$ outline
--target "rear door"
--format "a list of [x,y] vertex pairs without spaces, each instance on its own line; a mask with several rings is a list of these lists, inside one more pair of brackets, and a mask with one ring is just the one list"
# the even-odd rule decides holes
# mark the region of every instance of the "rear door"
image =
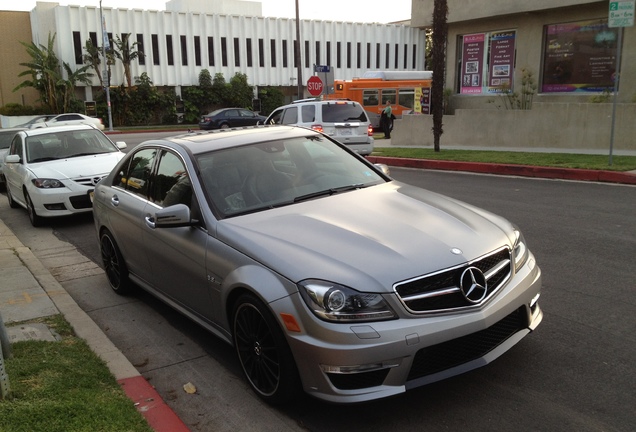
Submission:
[[367,115],[362,106],[354,102],[337,101],[332,103],[325,103],[321,105],[322,113],[322,122],[325,133],[331,136],[344,144],[365,144],[369,141],[368,130],[369,123]]

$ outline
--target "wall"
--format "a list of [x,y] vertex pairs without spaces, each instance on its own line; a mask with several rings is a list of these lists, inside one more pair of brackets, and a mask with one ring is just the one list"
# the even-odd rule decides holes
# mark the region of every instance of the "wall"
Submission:
[[[572,6],[579,6],[594,3],[600,3],[596,0],[533,0],[529,1],[507,0],[447,0],[448,10],[448,22],[453,23],[489,17],[526,13]],[[413,26],[422,27],[428,27],[432,26],[432,15],[434,7],[434,0],[412,0],[412,14],[411,21]],[[605,0],[606,10],[610,7]]]
[[[502,149],[571,150],[601,151],[610,149],[611,123],[613,103],[595,104],[588,103],[574,104],[550,103],[535,103],[532,110],[463,109],[443,117],[443,133],[440,143],[442,150],[445,145],[480,148]],[[406,115],[400,120],[396,120],[391,141],[392,146],[433,146],[432,115]],[[618,104],[615,121],[614,150],[636,152],[636,104]]]
[[19,64],[31,61],[31,57],[27,54],[26,49],[20,42],[31,43],[31,26],[28,12],[0,11],[0,56],[3,60],[0,69],[0,107],[10,103],[15,103],[34,106],[40,95],[32,88],[24,88],[15,92],[12,90],[25,80],[30,79],[30,76],[18,77],[20,73],[27,69]]

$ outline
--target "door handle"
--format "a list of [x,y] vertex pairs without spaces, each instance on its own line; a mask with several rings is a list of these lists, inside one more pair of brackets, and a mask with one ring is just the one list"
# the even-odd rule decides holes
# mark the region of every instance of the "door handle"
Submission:
[[155,222],[153,217],[149,215],[148,215],[146,216],[145,217],[145,222],[148,227],[152,229],[155,229]]
[[118,206],[120,202],[118,197],[117,195],[113,195],[111,198],[111,204],[116,207]]

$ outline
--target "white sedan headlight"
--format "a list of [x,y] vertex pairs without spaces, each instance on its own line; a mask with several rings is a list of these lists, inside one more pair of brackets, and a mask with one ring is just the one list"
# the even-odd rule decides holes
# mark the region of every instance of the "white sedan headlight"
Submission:
[[44,189],[57,188],[62,188],[66,186],[59,180],[55,179],[40,178],[37,178],[32,180],[32,183],[38,188]]
[[299,284],[301,295],[313,313],[319,317],[328,321],[345,322],[374,321],[393,319],[397,317],[390,308],[380,294],[360,292],[338,284],[320,280],[306,280]]
[[529,253],[525,239],[523,235],[518,228],[514,230],[515,239],[515,243],[513,248],[513,252],[515,268],[515,272],[519,270],[525,263],[527,259]]

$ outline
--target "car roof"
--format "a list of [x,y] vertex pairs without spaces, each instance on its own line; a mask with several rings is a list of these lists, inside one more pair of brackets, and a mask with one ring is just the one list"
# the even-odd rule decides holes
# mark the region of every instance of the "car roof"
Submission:
[[0,134],[4,133],[8,133],[15,132],[26,130],[28,129],[24,127],[14,127],[12,128],[0,128]]
[[323,100],[306,99],[294,101],[287,105],[278,108],[285,108],[297,106],[308,105],[329,105],[333,104],[336,105],[347,104],[356,105],[360,105],[359,102],[348,99],[333,99]]
[[258,125],[258,126],[207,131],[195,131],[185,134],[167,138],[147,141],[141,144],[176,144],[187,149],[194,154],[200,154],[215,150],[242,146],[243,145],[286,139],[297,137],[316,136],[323,136],[317,132],[303,127],[276,125]]
[[35,136],[48,134],[58,132],[70,131],[77,130],[99,130],[91,125],[66,125],[64,126],[53,126],[41,128],[33,129],[26,129],[22,131],[27,135],[25,136]]

